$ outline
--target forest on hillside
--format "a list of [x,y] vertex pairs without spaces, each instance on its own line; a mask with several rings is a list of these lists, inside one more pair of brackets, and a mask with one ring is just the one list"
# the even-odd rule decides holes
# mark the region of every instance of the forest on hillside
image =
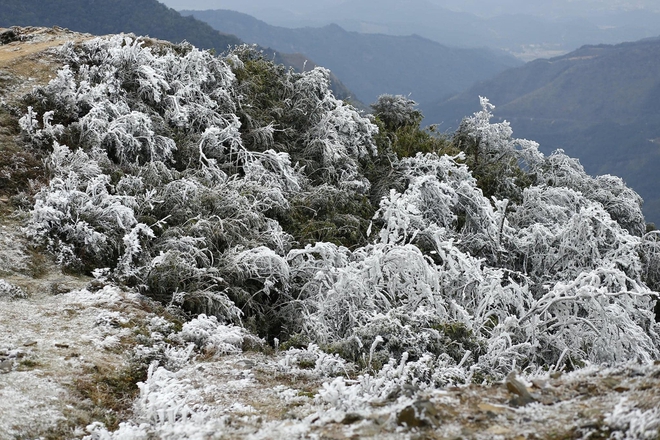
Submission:
[[[126,34],[63,45],[59,54],[67,64],[47,86],[35,89],[25,100],[19,125],[31,149],[45,159],[45,182],[28,207],[31,216],[25,233],[52,254],[66,271],[91,275],[100,283],[119,285],[139,292],[195,319],[242,327],[273,346],[309,356],[315,368],[337,378],[323,390],[339,408],[407,384],[422,388],[503,380],[510,372],[573,370],[589,365],[660,360],[660,325],[654,312],[660,286],[660,232],[646,229],[639,196],[615,176],[587,176],[579,162],[559,150],[544,156],[533,141],[516,139],[508,122],[491,123],[495,108],[483,97],[481,111],[466,117],[451,137],[419,127],[423,117],[413,101],[401,96],[383,95],[372,105],[373,115],[364,115],[331,94],[326,68],[297,73],[269,61],[250,46],[238,46],[220,58],[187,44],[167,44]],[[348,380],[341,375],[348,370],[361,373],[360,380]]]
[[186,41],[200,48],[211,49],[222,52],[230,46],[242,43],[237,37],[215,30],[208,25],[191,17],[183,17],[176,11],[155,0],[110,0],[100,1],[60,0],[3,0],[0,15],[0,26],[8,27],[15,26],[58,26],[77,31],[100,35],[129,32],[175,42]]

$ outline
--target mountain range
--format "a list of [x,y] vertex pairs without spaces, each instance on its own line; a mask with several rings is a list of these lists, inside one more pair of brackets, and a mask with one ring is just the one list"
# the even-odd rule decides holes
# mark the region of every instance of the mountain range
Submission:
[[272,26],[246,14],[225,10],[187,11],[183,10],[182,15],[190,15],[209,24],[213,27],[236,35],[247,42],[273,48],[282,52],[298,52],[306,54],[320,64],[331,69],[356,95],[359,100],[368,103],[374,102],[380,94],[386,93],[406,95],[423,105],[462,91],[477,81],[486,79],[509,68],[523,64],[519,60],[502,52],[489,49],[469,49],[448,47],[417,35],[403,36],[349,32],[337,25],[330,25],[319,28],[300,28],[294,29]]
[[502,73],[487,81],[479,83],[460,94],[424,109],[427,121],[440,123],[441,130],[450,130],[456,127],[463,116],[479,109],[478,96],[487,96],[496,107],[495,114],[500,120],[510,121],[516,135],[538,141],[546,153],[558,148],[564,149],[568,154],[579,158],[587,171],[592,174],[610,173],[620,176],[645,199],[644,211],[648,219],[660,221],[660,187],[655,174],[660,167],[660,37],[631,43],[585,46],[566,55],[549,59],[540,59]]
[[321,27],[334,23],[349,31],[403,35],[417,34],[449,46],[464,47],[487,47],[503,49],[527,61],[537,58],[560,55],[576,49],[585,44],[613,44],[625,41],[633,41],[660,34],[660,11],[657,2],[647,1],[623,2],[615,1],[565,0],[524,2],[520,0],[510,0],[494,2],[446,0],[381,0],[376,7],[372,0],[331,0],[308,2],[296,0],[282,0],[275,2],[260,0],[223,0],[220,4],[202,0],[192,1],[164,0],[177,9],[229,9],[249,14],[272,25],[294,28],[303,27]]

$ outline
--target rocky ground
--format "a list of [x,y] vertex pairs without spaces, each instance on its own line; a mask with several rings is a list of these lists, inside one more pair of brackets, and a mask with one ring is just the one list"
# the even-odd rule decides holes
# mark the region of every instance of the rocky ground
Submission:
[[405,386],[382,397],[355,396],[354,405],[337,397],[337,389],[350,396],[355,384],[370,380],[351,371],[328,372],[327,365],[334,359],[322,356],[315,348],[287,351],[271,348],[237,328],[227,327],[210,319],[199,319],[189,326],[176,311],[105,282],[102,276],[92,278],[63,274],[49,257],[31,246],[21,230],[27,220],[26,201],[42,179],[39,158],[24,147],[15,121],[21,96],[53,76],[60,65],[54,48],[68,41],[79,41],[91,37],[59,29],[18,28],[0,31],[0,178],[4,188],[0,188],[0,438],[109,438],[279,438],[580,439],[660,439],[660,364],[631,364],[609,367],[589,366],[571,373],[549,372],[534,377],[512,375],[503,383],[425,390]]

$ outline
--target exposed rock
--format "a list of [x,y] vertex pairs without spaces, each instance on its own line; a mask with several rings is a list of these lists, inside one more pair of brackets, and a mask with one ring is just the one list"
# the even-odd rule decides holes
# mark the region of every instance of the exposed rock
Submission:
[[529,392],[524,384],[517,379],[515,372],[511,372],[507,377],[505,383],[508,390],[512,393],[518,395],[510,400],[510,404],[517,407],[520,406],[524,406],[537,400],[529,393]]
[[15,30],[13,29],[6,29],[1,31],[0,32],[0,44],[8,44],[15,41],[19,40],[19,36]]
[[97,291],[103,289],[105,286],[107,284],[100,280],[94,279],[88,283],[86,288],[90,291]]
[[255,362],[252,361],[247,359],[245,359],[238,361],[236,364],[238,367],[246,369],[251,369],[256,365]]
[[0,361],[0,374],[8,373],[12,370],[14,362],[14,360],[12,359],[7,359]]
[[406,407],[397,414],[397,424],[401,426],[405,425],[409,427],[417,427],[438,426],[440,422],[438,416],[438,412],[434,405],[428,400],[418,400]]
[[363,419],[363,417],[356,413],[347,413],[344,417],[341,422],[342,424],[349,425],[357,422]]
[[545,379],[536,378],[531,380],[532,385],[536,388],[540,389],[544,389],[548,387],[548,381]]
[[502,414],[508,411],[512,411],[510,409],[506,407],[501,405],[497,405],[484,402],[477,405],[477,406],[480,410],[493,415]]

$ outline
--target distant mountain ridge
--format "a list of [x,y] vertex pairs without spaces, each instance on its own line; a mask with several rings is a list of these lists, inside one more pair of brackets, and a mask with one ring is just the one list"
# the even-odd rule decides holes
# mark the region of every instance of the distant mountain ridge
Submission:
[[[549,57],[567,53],[585,44],[614,44],[624,41],[634,41],[660,33],[660,9],[650,1],[618,2],[559,0],[534,1],[510,0],[494,2],[459,0],[380,0],[375,8],[372,0],[319,0],[304,2],[292,0],[267,1],[263,0],[222,0],[220,8],[227,10],[235,10],[251,15],[272,25],[294,28],[310,26],[321,27],[334,23],[349,31],[398,35],[409,35],[414,33],[449,46],[466,47],[487,47],[504,49],[527,61],[541,57]],[[190,1],[164,0],[177,9],[215,9],[213,1]]]
[[330,68],[363,102],[374,102],[379,95],[385,93],[408,95],[422,105],[463,90],[477,81],[488,78],[508,68],[520,65],[520,61],[506,54],[487,49],[467,49],[451,48],[418,36],[397,36],[349,32],[337,25],[330,25],[320,28],[305,28],[291,29],[273,26],[242,13],[224,10],[184,11],[180,13],[208,22],[213,27],[235,34],[245,41],[271,47],[279,51],[304,53],[320,64]]
[[516,135],[538,141],[545,153],[560,147],[573,157],[579,157],[588,172],[595,174],[611,173],[620,176],[645,199],[645,212],[650,221],[660,222],[660,185],[656,176],[660,163],[660,38],[650,38],[636,42],[613,45],[586,46],[561,57],[537,60],[504,72],[489,80],[478,84],[461,94],[427,107],[425,114],[429,122],[440,122],[443,130],[457,126],[463,116],[479,109],[478,96],[487,96],[496,107],[495,116],[510,121]]

